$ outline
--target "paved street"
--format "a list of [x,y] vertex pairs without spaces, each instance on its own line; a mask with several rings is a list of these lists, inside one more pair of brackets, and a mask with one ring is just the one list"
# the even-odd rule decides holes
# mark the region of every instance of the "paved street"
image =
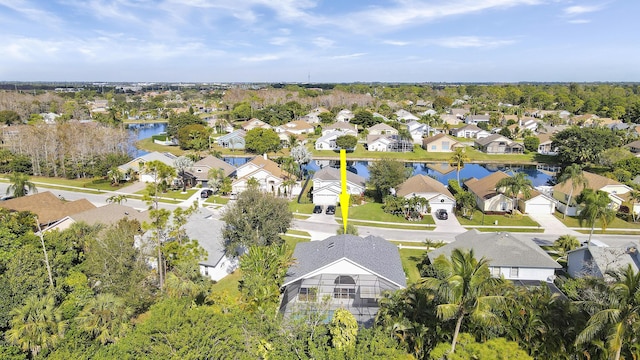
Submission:
[[[436,220],[436,226],[434,230],[412,229],[409,225],[404,229],[396,229],[357,225],[361,236],[373,235],[380,236],[386,239],[421,243],[426,240],[450,242],[454,240],[455,236],[465,231],[458,223],[452,215],[449,220],[445,221]],[[582,234],[574,230],[566,228],[562,223],[553,216],[549,217],[535,215],[533,219],[541,224],[542,233],[517,233],[520,237],[532,239],[541,245],[550,244],[561,235],[568,234],[574,235],[582,242],[587,242],[588,234]],[[334,216],[323,214],[314,214],[305,220],[294,220],[292,228],[309,232],[313,240],[320,240],[336,234],[339,225],[336,221]],[[122,190],[127,191],[126,187],[117,192],[105,192],[98,194],[91,194],[69,190],[47,189],[44,185],[37,184],[39,191],[50,191],[61,198],[71,201],[84,198],[97,206],[107,205],[106,199],[115,194],[120,194]],[[602,242],[610,246],[622,246],[631,240],[638,241],[638,235],[602,235],[595,232],[593,240]],[[178,205],[161,203],[161,207],[172,210],[179,206],[184,207],[190,206],[195,201],[199,201],[199,191]],[[135,199],[129,199],[123,204],[141,210],[145,210],[149,207],[145,202]],[[5,194],[8,184],[0,182],[0,194]],[[214,216],[220,216],[222,212],[220,208],[214,210]],[[500,231],[498,226],[495,231]]]

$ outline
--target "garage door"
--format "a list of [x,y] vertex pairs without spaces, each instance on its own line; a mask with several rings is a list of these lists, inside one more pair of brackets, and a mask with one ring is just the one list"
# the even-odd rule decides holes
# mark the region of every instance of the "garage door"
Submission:
[[316,205],[336,205],[338,201],[338,199],[336,195],[332,194],[314,194],[313,197],[313,203]]
[[553,204],[527,204],[526,208],[526,212],[532,214],[552,214],[555,210]]
[[432,204],[430,203],[432,213],[435,213],[436,210],[442,209],[446,210],[448,213],[452,213],[453,211],[453,205],[448,203],[434,203]]

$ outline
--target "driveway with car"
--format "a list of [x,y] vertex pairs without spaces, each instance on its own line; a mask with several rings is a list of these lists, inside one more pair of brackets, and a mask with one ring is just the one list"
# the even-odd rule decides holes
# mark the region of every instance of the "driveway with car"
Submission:
[[454,213],[447,213],[447,219],[442,219],[438,218],[437,210],[431,213],[436,226],[434,231],[453,232],[459,232],[461,233],[467,231],[459,222],[456,217]]

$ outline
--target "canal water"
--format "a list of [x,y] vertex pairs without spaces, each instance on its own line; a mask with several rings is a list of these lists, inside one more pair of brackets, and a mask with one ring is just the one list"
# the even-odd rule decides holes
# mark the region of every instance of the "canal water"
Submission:
[[[552,176],[537,169],[535,165],[484,164],[467,164],[460,170],[460,178],[461,180],[473,177],[480,179],[496,171],[502,171],[512,175],[515,172],[524,172],[532,182],[534,186],[547,185]],[[424,163],[415,162],[413,163],[405,163],[405,166],[411,167],[413,175],[420,174],[431,176],[446,185],[450,179],[457,179],[457,174],[456,169],[449,166],[447,162]],[[137,140],[145,139],[155,135],[160,134],[166,131],[166,123],[157,123],[155,124],[130,124],[128,128]],[[368,167],[371,162],[365,161],[347,161],[348,170],[367,179],[369,178],[369,174]],[[339,167],[339,160],[313,160],[304,168],[308,171],[317,171],[327,166],[335,167]],[[223,160],[237,167],[249,161],[252,157],[225,157]],[[141,156],[147,153],[146,151],[133,148],[132,151],[136,157]]]

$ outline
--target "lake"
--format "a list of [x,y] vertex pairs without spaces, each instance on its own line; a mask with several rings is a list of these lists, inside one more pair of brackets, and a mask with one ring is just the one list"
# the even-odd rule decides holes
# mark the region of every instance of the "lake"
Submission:
[[[460,170],[460,180],[474,177],[479,179],[499,170],[511,174],[515,171],[520,172],[525,172],[535,186],[547,185],[552,176],[537,169],[535,165],[484,164],[467,164]],[[430,176],[447,185],[449,179],[457,179],[456,169],[451,167],[446,162],[424,163],[414,163],[405,163],[405,166],[413,168],[412,175],[421,174]],[[136,140],[142,140],[166,131],[167,123],[155,123],[153,124],[132,124],[128,125],[129,131],[135,136]],[[348,170],[361,176],[368,180],[369,177],[368,167],[370,162],[366,161],[347,161]],[[317,171],[326,166],[339,167],[339,160],[313,160],[304,168],[308,171]],[[223,160],[237,167],[249,161],[252,157],[225,157]],[[134,148],[132,150],[136,157],[138,157],[148,153],[148,152]]]
[[[127,127],[128,131],[134,136],[137,141],[149,138],[152,136],[160,134],[166,131],[167,123],[152,123],[150,124],[129,124]],[[138,149],[134,146],[131,150],[134,157],[138,157],[147,154],[148,152],[144,150]]]

